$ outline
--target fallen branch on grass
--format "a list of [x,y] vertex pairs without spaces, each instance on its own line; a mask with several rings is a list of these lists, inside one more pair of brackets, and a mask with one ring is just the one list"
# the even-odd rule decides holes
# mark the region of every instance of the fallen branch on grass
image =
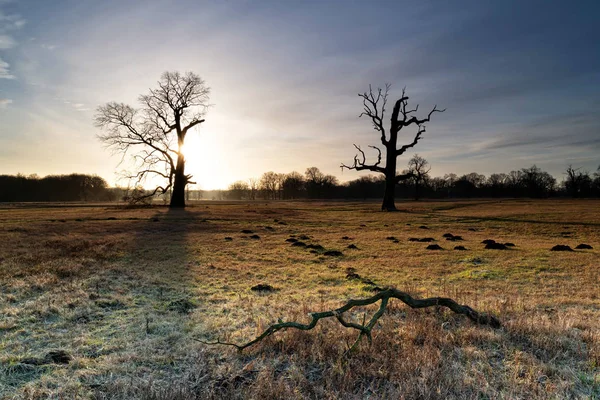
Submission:
[[[502,325],[497,318],[490,314],[478,312],[466,305],[461,305],[449,298],[438,297],[423,299],[416,299],[406,293],[393,288],[387,288],[366,299],[351,299],[344,305],[334,310],[309,313],[311,320],[308,324],[304,324],[296,322],[279,322],[270,326],[260,335],[251,341],[241,345],[222,341],[211,342],[195,339],[193,340],[210,345],[224,345],[236,347],[238,351],[242,351],[281,330],[291,328],[307,331],[313,329],[320,319],[334,317],[345,327],[355,329],[360,332],[358,337],[354,344],[349,348],[349,352],[356,348],[361,339],[366,336],[371,344],[372,339],[371,334],[372,330],[383,314],[391,298],[397,298],[412,308],[424,308],[436,306],[440,306],[448,308],[454,312],[466,316],[477,324],[488,325],[494,328],[498,328]],[[367,323],[358,324],[344,319],[343,314],[353,308],[373,304],[381,300],[379,308]]]

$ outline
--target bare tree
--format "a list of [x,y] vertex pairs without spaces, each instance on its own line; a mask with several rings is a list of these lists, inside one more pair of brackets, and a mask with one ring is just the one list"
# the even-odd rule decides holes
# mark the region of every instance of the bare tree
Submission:
[[411,180],[413,181],[415,188],[415,200],[418,200],[420,197],[420,189],[423,184],[427,182],[431,168],[428,161],[422,157],[416,154],[408,161],[408,173],[412,174]]
[[276,197],[281,200],[283,197],[283,186],[286,178],[286,174],[284,173],[277,173],[275,178],[276,182]]
[[593,181],[588,171],[580,171],[581,168],[573,168],[572,165],[569,165],[565,172],[567,178],[563,183],[565,188],[570,194],[574,198],[587,196],[591,190],[593,183]]
[[249,196],[250,200],[255,200],[256,198],[256,194],[259,188],[259,180],[255,178],[251,178],[249,179],[248,180],[249,192]]
[[547,172],[542,170],[534,164],[532,167],[521,169],[521,184],[529,197],[537,197],[537,198],[549,196],[554,190],[556,185],[556,179]]
[[330,194],[338,183],[337,179],[335,176],[323,174],[317,167],[308,167],[305,172],[305,184],[307,192],[309,198],[323,198]]
[[210,90],[199,76],[191,72],[183,74],[176,72],[164,72],[158,83],[158,88],[149,90],[149,94],[140,96],[141,109],[137,109],[122,103],[111,102],[97,108],[95,124],[106,132],[97,136],[108,148],[124,156],[129,155],[133,157],[136,171],[128,177],[135,181],[136,188],[150,178],[165,182],[142,196],[148,198],[158,194],[166,194],[172,188],[170,207],[185,207],[185,189],[187,184],[192,183],[190,175],[185,175],[185,157],[183,151],[186,136],[190,130],[205,121],[203,116],[208,106]]
[[[349,166],[342,163],[341,167],[358,171],[367,170],[381,173],[385,175],[385,189],[382,210],[395,211],[395,186],[398,182],[408,179],[412,174],[396,174],[397,157],[416,145],[426,131],[424,123],[429,122],[433,112],[444,112],[435,106],[425,118],[420,119],[413,115],[418,111],[418,105],[413,109],[407,108],[409,97],[405,95],[405,89],[403,89],[401,98],[397,100],[392,111],[389,133],[384,126],[384,120],[389,90],[392,85],[386,84],[385,89],[378,88],[375,93],[369,85],[369,91],[359,95],[363,100],[364,111],[359,115],[370,117],[374,129],[380,133],[380,140],[385,149],[385,167],[380,165],[382,160],[382,150],[375,146],[368,146],[378,151],[377,161],[372,164],[367,164],[365,152],[358,146],[354,145],[360,154],[355,155],[353,164]],[[412,125],[417,126],[417,131],[411,143],[397,147],[398,134],[402,129]]]
[[229,185],[228,189],[229,193],[228,194],[228,198],[235,200],[242,200],[250,192],[250,188],[247,182],[241,181],[237,181]]
[[277,196],[279,178],[278,174],[272,171],[268,171],[270,172],[265,172],[262,176],[260,180],[260,188],[264,193],[265,199],[272,199],[272,200],[276,199],[276,194]]
[[305,183],[304,177],[299,173],[295,171],[286,175],[284,180],[282,184],[282,194],[284,199],[292,199],[299,198]]

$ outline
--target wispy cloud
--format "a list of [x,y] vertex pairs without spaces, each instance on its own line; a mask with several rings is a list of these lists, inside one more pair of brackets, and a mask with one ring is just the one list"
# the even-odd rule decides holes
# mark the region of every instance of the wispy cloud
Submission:
[[542,118],[500,134],[495,139],[481,143],[481,149],[493,150],[517,148],[532,146],[538,148],[580,146],[600,150],[600,121],[594,113],[571,113],[569,114],[559,114]]
[[13,100],[4,98],[0,98],[0,109],[6,108],[9,104],[13,103]]
[[[20,15],[16,14],[7,15],[0,9],[0,29],[3,32],[21,29],[26,23],[25,19],[23,19]],[[1,1],[0,5],[2,5]]]
[[[17,46],[17,42],[12,36],[11,32],[18,30],[25,25],[25,20],[18,15],[7,15],[0,9],[0,50],[8,50]],[[10,71],[10,65],[0,57],[0,79],[14,79],[14,75]]]
[[0,58],[0,79],[14,79],[14,77],[10,72],[10,68],[9,70],[10,65],[6,62]]

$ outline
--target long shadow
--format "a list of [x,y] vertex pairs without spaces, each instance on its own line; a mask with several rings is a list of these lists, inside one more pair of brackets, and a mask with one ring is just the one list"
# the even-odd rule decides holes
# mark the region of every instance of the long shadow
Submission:
[[190,269],[194,261],[189,246],[189,235],[197,231],[206,231],[211,229],[210,225],[204,218],[204,214],[197,209],[180,209],[160,208],[142,224],[135,224],[135,238],[131,244],[128,263],[137,271],[138,278],[150,281],[155,285],[166,288],[170,286],[177,287],[184,287],[189,285],[192,281]]

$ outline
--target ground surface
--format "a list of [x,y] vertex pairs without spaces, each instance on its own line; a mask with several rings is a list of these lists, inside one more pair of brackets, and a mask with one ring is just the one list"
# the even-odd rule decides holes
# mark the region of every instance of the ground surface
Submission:
[[[381,213],[376,203],[199,203],[176,213],[165,208],[123,209],[108,205],[17,205],[0,207],[0,398],[357,398],[600,398],[600,201],[486,201],[398,203],[401,213]],[[344,354],[357,333],[326,320],[311,332],[281,332],[239,354],[232,347],[203,345],[191,339],[247,342],[278,319],[308,321],[307,312],[337,308],[348,299],[372,296],[374,287],[390,285],[419,297],[445,296],[500,317],[504,326],[499,330],[475,325],[466,318],[441,309],[411,310],[395,299],[374,330],[373,345],[362,344],[356,353]],[[310,237],[301,241],[344,253],[339,258],[286,243],[290,235]],[[483,239],[515,243],[509,250],[485,250]],[[575,247],[584,242],[594,249],[569,252],[549,251],[556,243]],[[72,359],[64,365],[48,357],[49,351],[64,350]],[[429,244],[408,239],[430,237],[444,250],[425,250]],[[271,284],[277,291],[263,293],[249,290],[258,283]],[[346,278],[349,270],[373,281],[374,285]],[[354,314],[357,322],[377,307],[369,307]],[[462,236],[464,241],[446,241],[444,232]],[[466,247],[465,251],[452,250],[457,244]]]

